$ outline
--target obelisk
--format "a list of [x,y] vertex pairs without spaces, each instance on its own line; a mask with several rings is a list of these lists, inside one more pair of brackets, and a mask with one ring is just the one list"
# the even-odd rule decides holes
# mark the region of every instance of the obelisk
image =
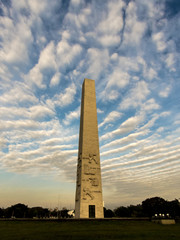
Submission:
[[75,207],[75,218],[104,218],[103,204],[102,191],[101,176],[100,157],[99,148],[98,129],[97,114],[96,103],[95,84],[95,80],[85,79],[82,87],[81,110],[80,124],[79,139],[79,149],[78,154],[77,173],[76,192]]

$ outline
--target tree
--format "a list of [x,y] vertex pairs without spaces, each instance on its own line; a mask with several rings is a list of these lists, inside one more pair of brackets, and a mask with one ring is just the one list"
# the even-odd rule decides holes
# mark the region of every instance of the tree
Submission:
[[126,207],[121,206],[121,207],[116,208],[114,211],[115,215],[118,217],[130,217],[131,216],[130,213],[129,209]]
[[60,217],[63,218],[69,218],[68,211],[70,211],[65,208],[64,207],[61,211],[60,209]]
[[25,218],[28,212],[28,206],[27,206],[23,204],[19,203],[15,205],[14,205],[9,208],[8,209],[7,213],[8,217],[24,218]]
[[178,216],[180,216],[180,204],[178,200],[176,198],[175,200],[167,202],[167,211],[170,215],[170,216],[174,218]]
[[0,207],[0,218],[4,217],[4,209],[1,209]]
[[44,218],[49,217],[50,213],[50,212],[47,208],[37,207],[32,207],[34,208],[29,208],[28,215],[30,218],[36,217],[37,218]]
[[129,210],[131,218],[132,217],[143,217],[144,216],[143,212],[142,205],[138,204],[139,205],[134,206],[136,205],[132,205],[128,206],[128,210]]
[[149,198],[143,201],[142,204],[143,211],[145,215],[146,216],[151,217],[155,215],[156,214],[165,213],[163,214],[167,213],[166,201],[162,198],[158,197],[152,197],[154,198]]
[[4,217],[7,218],[11,218],[12,214],[13,211],[11,207],[7,207],[9,208],[4,209]]
[[56,208],[50,212],[51,217],[58,217],[59,216],[59,212],[57,208]]
[[114,212],[110,209],[106,209],[104,206],[104,217],[106,218],[110,218],[115,217],[115,216]]

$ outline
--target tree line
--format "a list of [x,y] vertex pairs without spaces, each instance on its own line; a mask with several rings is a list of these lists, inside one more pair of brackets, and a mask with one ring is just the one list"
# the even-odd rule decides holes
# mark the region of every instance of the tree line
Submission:
[[[175,218],[180,217],[180,202],[176,199],[172,201],[167,201],[162,198],[158,197],[152,197],[154,198],[149,198],[143,201],[142,204],[135,205],[131,205],[126,207],[122,206],[118,207],[113,210],[104,208],[104,218],[121,217],[154,217],[152,216],[158,217]],[[23,204],[19,203],[7,208],[0,208],[0,218],[69,218],[73,217],[73,211],[70,211],[64,207],[61,211],[56,208],[52,210],[47,208],[39,207],[34,207],[30,208]]]
[[47,208],[39,207],[35,207],[29,208],[28,206],[21,203],[17,203],[19,204],[12,205],[11,207],[5,208],[0,208],[0,218],[36,218],[40,219],[43,218],[69,218],[73,216],[70,214],[68,214],[69,210],[65,208],[64,207],[61,211],[56,208],[52,210]]
[[104,213],[105,217],[146,217],[153,218],[151,217],[164,218],[175,218],[180,217],[180,202],[176,199],[172,201],[167,201],[160,197],[152,197],[154,198],[149,198],[143,201],[142,204],[134,205],[126,206],[128,207],[121,206],[113,210],[113,211],[109,209],[105,209]]

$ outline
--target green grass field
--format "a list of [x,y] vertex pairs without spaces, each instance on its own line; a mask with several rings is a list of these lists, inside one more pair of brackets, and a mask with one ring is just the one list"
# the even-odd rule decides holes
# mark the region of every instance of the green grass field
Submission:
[[124,240],[122,239],[155,240],[180,240],[180,223],[173,225],[161,225],[145,221],[94,221],[64,221],[60,222],[52,221],[0,221],[0,239],[3,240],[54,240],[59,239],[68,240],[73,239],[84,240],[107,239],[117,239]]

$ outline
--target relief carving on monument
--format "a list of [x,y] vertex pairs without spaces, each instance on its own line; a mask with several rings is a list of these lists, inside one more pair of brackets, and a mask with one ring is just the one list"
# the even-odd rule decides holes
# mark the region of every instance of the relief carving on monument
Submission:
[[83,159],[87,159],[90,164],[94,162],[96,164],[98,164],[96,157],[96,154],[89,154],[89,156],[87,157],[83,157]]
[[99,182],[97,178],[89,178],[89,180],[91,184],[91,186],[95,186],[95,187],[99,185]]
[[87,200],[87,196],[88,197],[92,200],[94,199],[94,195],[93,197],[91,190],[90,192],[89,188],[83,188],[83,200]]
[[97,193],[101,193],[101,191],[93,191],[91,192]]
[[98,163],[96,158],[96,154],[89,154],[89,163],[91,164],[93,161],[96,165]]
[[95,175],[96,171],[96,168],[89,167],[89,165],[88,164],[84,164],[84,174],[89,175]]

